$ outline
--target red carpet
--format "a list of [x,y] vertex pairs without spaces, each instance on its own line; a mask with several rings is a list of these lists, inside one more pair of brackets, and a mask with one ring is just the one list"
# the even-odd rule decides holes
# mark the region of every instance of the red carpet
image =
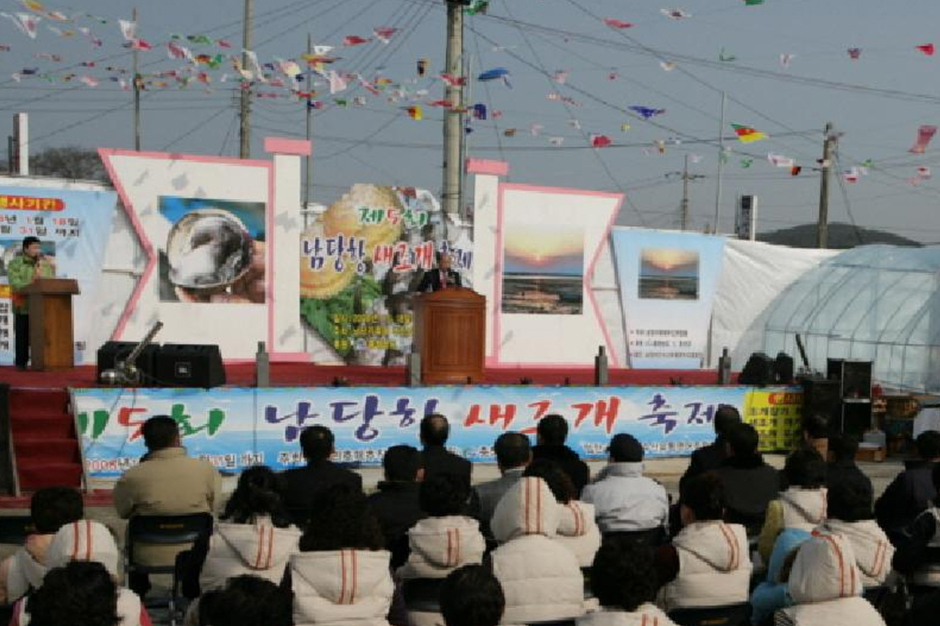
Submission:
[[14,386],[10,392],[10,413],[12,437],[20,488],[24,491],[33,491],[42,487],[62,485],[79,487],[82,471],[79,450],[72,417],[69,408],[69,396],[65,389],[46,388],[42,389],[19,388]]

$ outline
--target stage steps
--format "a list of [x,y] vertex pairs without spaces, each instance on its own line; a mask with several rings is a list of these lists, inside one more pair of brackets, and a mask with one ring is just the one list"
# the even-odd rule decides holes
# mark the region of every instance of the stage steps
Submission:
[[16,458],[16,465],[21,491],[30,492],[48,486],[65,486],[80,487],[82,472],[79,444],[74,427],[74,420],[69,410],[69,395],[66,389],[42,388],[14,388],[10,389],[9,400],[12,440]]

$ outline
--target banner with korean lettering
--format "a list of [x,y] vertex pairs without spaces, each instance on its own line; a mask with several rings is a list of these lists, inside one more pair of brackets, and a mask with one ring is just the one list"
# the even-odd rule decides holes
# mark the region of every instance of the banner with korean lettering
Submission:
[[0,365],[12,365],[14,358],[14,330],[11,292],[6,267],[21,252],[23,238],[36,235],[41,241],[43,255],[54,266],[57,277],[77,279],[81,293],[73,298],[73,315],[76,364],[87,360],[83,338],[87,337],[94,320],[94,307],[106,248],[116,205],[116,192],[103,189],[76,189],[61,187],[0,184]]
[[[714,441],[713,416],[719,404],[735,405],[744,415],[748,407],[758,406],[755,416],[762,416],[760,406],[802,398],[799,388],[754,389],[747,387],[474,387],[380,388],[348,388],[92,389],[71,390],[87,473],[93,477],[115,477],[146,453],[139,429],[147,418],[160,413],[175,418],[190,454],[208,458],[220,469],[235,471],[259,462],[280,470],[303,463],[298,440],[301,429],[318,424],[330,427],[336,436],[337,460],[378,466],[386,448],[398,444],[419,445],[418,425],[423,414],[443,413],[452,423],[449,448],[475,462],[494,462],[493,443],[498,435],[509,430],[533,434],[538,420],[550,413],[562,414],[570,423],[569,445],[585,458],[604,458],[611,435],[625,431],[637,437],[650,457],[682,456]],[[752,394],[772,394],[757,401],[751,399]]]
[[704,367],[713,302],[721,273],[724,238],[694,233],[615,228],[611,234],[623,313],[630,367],[640,369],[698,369]]
[[409,188],[356,184],[305,229],[301,241],[301,317],[316,345],[311,349],[318,361],[368,365],[404,365],[412,343],[412,297],[425,271],[434,267],[437,252],[449,255],[452,269],[460,273],[464,287],[468,285],[472,260],[472,243],[443,213],[439,204],[430,192]]

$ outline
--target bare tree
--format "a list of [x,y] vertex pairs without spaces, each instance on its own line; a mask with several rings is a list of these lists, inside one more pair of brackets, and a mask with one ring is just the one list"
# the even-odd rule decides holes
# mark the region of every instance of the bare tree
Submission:
[[98,154],[95,150],[74,146],[66,146],[46,149],[30,157],[30,174],[77,180],[89,180],[110,183],[106,170]]

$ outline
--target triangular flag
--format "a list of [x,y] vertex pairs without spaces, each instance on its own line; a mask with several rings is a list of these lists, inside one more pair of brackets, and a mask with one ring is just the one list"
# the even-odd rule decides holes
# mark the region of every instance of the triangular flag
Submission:
[[373,33],[376,38],[380,40],[384,44],[389,44],[391,37],[400,29],[392,27],[379,27],[373,29]]
[[423,119],[423,111],[420,105],[415,105],[407,108],[409,116],[414,120],[419,121]]
[[736,56],[730,53],[726,54],[724,48],[721,48],[719,52],[719,61],[724,62],[732,62],[736,60]]
[[612,143],[611,139],[605,135],[595,135],[593,133],[590,137],[593,148],[601,148],[610,146]]
[[781,66],[785,69],[789,69],[793,58],[795,58],[796,55],[788,53],[782,53],[780,56],[780,62]]
[[691,17],[693,16],[691,14],[681,9],[670,9],[664,8],[659,11],[665,16],[675,20],[679,20]]
[[773,165],[779,167],[792,168],[794,165],[794,159],[792,158],[777,154],[772,153],[768,153],[767,157],[769,162]]
[[790,171],[791,175],[792,176],[796,176],[800,174],[802,170],[802,166],[793,166]]
[[137,23],[134,21],[119,19],[118,22],[122,36],[127,41],[132,41],[137,38]]
[[753,6],[760,5],[764,3],[764,0],[744,0],[745,6]]
[[344,38],[343,46],[354,46],[363,44],[368,43],[372,39],[364,38],[354,35],[349,35]]
[[0,13],[0,15],[12,21],[20,32],[32,39],[36,38],[38,31],[38,25],[41,20],[39,17],[26,13],[15,13],[17,14]]
[[348,86],[347,81],[334,70],[330,70],[328,76],[330,92],[332,95],[346,90]]
[[554,136],[556,137],[550,137],[549,139],[549,143],[553,146],[558,147],[562,146],[564,142],[564,138],[562,137]]
[[928,56],[933,56],[935,52],[935,48],[933,43],[926,44],[922,44],[914,47]]
[[731,124],[731,125],[738,137],[739,141],[746,144],[761,140],[766,139],[767,135],[750,127],[736,124]]
[[609,27],[616,29],[624,29],[632,27],[634,24],[614,18],[603,18],[603,23]]
[[848,52],[850,59],[854,60],[858,60],[862,51],[860,48],[848,48]]

